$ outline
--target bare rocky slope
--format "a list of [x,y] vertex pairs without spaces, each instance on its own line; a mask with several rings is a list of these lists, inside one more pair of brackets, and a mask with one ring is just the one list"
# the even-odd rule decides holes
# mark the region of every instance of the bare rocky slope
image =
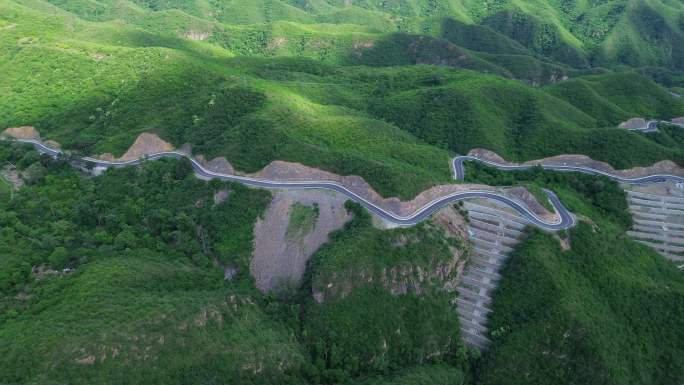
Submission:
[[[304,273],[308,260],[311,256],[320,246],[328,241],[330,233],[343,227],[346,222],[351,218],[343,205],[347,199],[344,195],[318,190],[292,191],[275,191],[271,204],[262,218],[258,218],[254,228],[255,247],[250,266],[251,275],[255,278],[257,288],[264,292],[279,288],[279,286],[292,284],[298,286]],[[301,204],[312,207],[315,205],[317,213],[314,224],[310,230],[304,234],[297,234],[293,237],[288,237],[288,229],[291,224],[291,211],[295,203]]]

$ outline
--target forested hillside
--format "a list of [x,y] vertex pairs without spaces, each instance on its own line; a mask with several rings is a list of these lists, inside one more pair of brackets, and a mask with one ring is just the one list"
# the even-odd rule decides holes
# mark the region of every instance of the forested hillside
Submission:
[[[162,383],[167,384],[210,383],[271,384],[528,384],[531,378],[537,384],[669,384],[682,376],[681,353],[684,280],[675,267],[653,251],[623,235],[631,220],[622,191],[614,182],[590,176],[536,171],[517,174],[513,183],[536,184],[554,189],[572,211],[592,221],[561,235],[572,247],[562,251],[556,236],[534,230],[512,256],[494,302],[491,349],[482,356],[461,346],[452,294],[441,289],[452,276],[422,280],[419,289],[404,290],[392,272],[403,271],[444,271],[454,252],[467,253],[467,246],[430,223],[407,229],[381,230],[372,227],[369,215],[357,205],[346,205],[354,218],[313,256],[303,285],[266,295],[256,290],[248,269],[254,222],[267,205],[269,193],[226,183],[198,181],[186,161],[155,161],[136,168],[113,170],[92,179],[63,162],[39,155],[22,145],[1,145],[0,161],[15,163],[27,185],[12,195],[0,195],[0,324],[1,382],[12,384]],[[511,185],[510,175],[481,166],[468,169],[470,181]],[[228,191],[227,201],[216,201],[218,191]]]
[[[671,385],[684,378],[684,278],[674,265],[624,234],[632,223],[624,191],[613,181],[588,175],[541,171],[507,173],[468,164],[466,183],[525,187],[545,204],[542,188],[553,189],[581,223],[555,235],[528,228],[501,275],[490,318],[491,348],[483,354],[462,344],[455,288],[472,248],[466,240],[468,214],[458,204],[448,208],[461,226],[432,219],[411,228],[381,229],[360,206],[349,203],[330,208],[346,218],[319,249],[303,259],[304,280],[265,294],[258,290],[250,270],[257,226],[277,192],[195,178],[188,160],[162,160],[92,175],[67,164],[71,156],[122,156],[141,133],[150,133],[205,160],[224,157],[231,172],[255,173],[277,160],[295,162],[341,175],[362,177],[383,197],[411,198],[433,186],[453,182],[451,157],[482,147],[516,163],[561,154],[583,154],[621,169],[669,160],[684,167],[683,128],[664,124],[650,134],[617,127],[634,117],[667,121],[684,115],[684,0],[0,0],[0,130],[31,125],[50,146],[61,146],[67,156],[55,160],[19,143],[0,142],[0,384],[311,384],[332,385],[617,384]],[[314,225],[319,206],[303,207],[299,233]]]
[[[671,86],[678,85],[677,68],[663,61],[659,70],[616,67],[618,60],[600,69],[577,63],[566,63],[550,54],[537,53],[519,36],[508,37],[486,25],[500,26],[494,9],[505,9],[503,2],[485,11],[481,6],[443,2],[340,3],[319,1],[299,2],[151,2],[11,1],[0,1],[0,70],[4,75],[0,80],[0,127],[34,125],[45,139],[54,139],[68,149],[87,154],[113,153],[120,156],[140,132],[154,132],[175,145],[192,144],[195,152],[211,157],[222,155],[242,171],[256,171],[275,159],[294,161],[344,174],[364,176],[381,194],[410,197],[428,186],[448,180],[448,154],[483,146],[513,160],[526,160],[563,153],[584,153],[622,168],[667,159],[683,162],[681,150],[614,127],[634,116],[665,119],[684,115],[684,102],[644,74],[666,78]],[[553,11],[559,23],[558,42],[580,48],[582,40],[561,28],[567,15]],[[520,7],[538,12],[544,9],[516,3]],[[594,143],[615,143],[607,151]],[[413,176],[409,181],[400,178],[408,173]]]
[[[633,224],[623,190],[615,183],[603,178],[537,170],[512,174],[476,165],[469,168],[468,180],[500,185],[519,183],[536,185],[554,189],[574,213],[591,219],[566,232],[554,235],[535,230],[512,254],[502,273],[504,277],[495,294],[491,322],[492,347],[476,365],[474,384],[673,384],[684,376],[682,318],[684,314],[684,278],[674,265],[648,247],[636,242],[624,233]],[[563,248],[557,237],[563,238],[569,248]]]
[[[27,184],[12,197],[0,194],[0,384],[82,384],[105,383],[130,384],[193,384],[216,383],[253,384],[325,384],[346,383],[381,384],[388,381],[449,385],[463,381],[467,357],[458,337],[458,319],[450,304],[451,296],[438,288],[442,282],[423,283],[424,294],[394,295],[379,282],[361,285],[348,296],[329,296],[323,304],[312,300],[312,282],[330,278],[351,253],[358,256],[356,268],[391,269],[414,265],[429,269],[452,257],[448,248],[455,244],[439,229],[422,226],[384,232],[371,227],[369,215],[359,206],[347,205],[356,217],[317,255],[307,283],[301,288],[265,296],[256,289],[248,268],[253,246],[253,225],[268,203],[270,193],[226,183],[200,181],[193,176],[188,161],[157,161],[138,168],[117,169],[97,178],[88,177],[63,162],[42,156],[24,146],[1,144],[0,161],[16,164]],[[228,199],[217,203],[216,192],[226,191]],[[413,240],[406,247],[397,242],[406,238]],[[227,279],[226,271],[237,272]]]

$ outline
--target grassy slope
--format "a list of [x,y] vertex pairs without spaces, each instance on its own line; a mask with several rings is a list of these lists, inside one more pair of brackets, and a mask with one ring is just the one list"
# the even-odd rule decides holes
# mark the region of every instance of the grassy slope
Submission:
[[[186,261],[170,261],[164,256],[145,251],[92,262],[67,278],[49,278],[31,286],[31,298],[19,315],[0,324],[3,357],[1,381],[5,383],[50,383],[89,384],[103,382],[125,384],[148,383],[207,383],[230,377],[249,384],[254,379],[260,383],[282,383],[283,374],[279,367],[296,369],[305,359],[304,352],[283,327],[269,320],[258,306],[250,302],[250,296],[222,287],[222,273],[197,267]],[[266,371],[256,375],[248,369],[263,365]]]
[[[434,86],[408,89],[385,89],[370,107],[373,113],[409,131],[426,142],[464,153],[475,147],[481,147],[493,150],[510,160],[529,160],[561,153],[583,153],[621,168],[637,164],[648,165],[659,159],[673,159],[681,163],[683,154],[679,146],[665,147],[654,143],[647,137],[613,128],[627,116],[677,116],[684,112],[684,104],[669,95],[667,91],[637,74],[620,74],[594,76],[560,83],[540,91],[513,81],[470,74],[452,78],[436,76]],[[604,147],[608,142],[613,144],[609,152]]]
[[[110,14],[97,16],[70,2],[68,9],[95,20],[121,17],[125,22],[88,23],[39,1],[28,3],[39,12],[6,1],[2,3],[4,25],[0,43],[4,47],[0,68],[7,74],[0,83],[5,97],[0,104],[2,126],[33,124],[46,136],[85,152],[121,154],[139,131],[154,131],[177,145],[189,142],[208,156],[224,155],[240,169],[255,171],[275,159],[297,161],[342,173],[362,175],[386,195],[410,197],[431,184],[448,180],[447,152],[424,144],[375,117],[396,124],[429,144],[437,144],[450,151],[466,152],[472,147],[488,147],[515,161],[566,152],[582,152],[620,167],[648,163],[665,158],[682,159],[676,150],[662,148],[632,134],[608,130],[595,131],[586,128],[614,125],[631,114],[664,117],[684,114],[684,106],[648,80],[631,74],[594,76],[562,83],[540,91],[515,82],[434,68],[385,70],[348,67],[344,70],[303,60],[259,59],[230,59],[235,54],[310,56],[324,62],[345,54],[348,60],[376,66],[455,61],[454,65],[508,76],[508,71],[441,40],[404,35],[388,35],[367,48],[353,47],[383,35],[371,34],[367,28],[348,25],[299,24],[285,21],[241,26],[222,24],[220,20],[208,20],[200,7],[174,11],[169,3],[154,14],[135,7],[105,6]],[[487,50],[506,53],[501,59],[515,57],[535,61],[531,56],[511,55],[528,49],[481,26],[493,36],[490,40],[504,44]],[[206,31],[212,34],[207,42],[182,40],[183,31]],[[595,137],[602,143],[618,142],[616,153],[596,152]],[[544,76],[560,76],[555,65],[536,62]],[[416,176],[408,186],[399,176],[409,171]],[[624,151],[639,147],[641,155],[627,158]],[[461,43],[473,45],[474,31],[462,38]],[[157,33],[171,26],[177,36]],[[275,44],[279,36],[285,36],[285,44]],[[321,4],[318,13],[331,9]],[[518,59],[508,67],[518,68]],[[457,23],[460,30],[471,28]]]
[[[66,44],[55,42],[65,26],[59,17],[39,30],[27,21],[42,16],[8,4],[10,19],[24,21],[3,36],[7,50],[0,63],[0,67],[13,75],[4,77],[0,87],[10,95],[3,103],[2,126],[33,124],[48,138],[56,139],[66,146],[92,153],[110,152],[121,154],[139,132],[152,130],[177,145],[190,141],[209,156],[225,155],[241,169],[255,171],[275,159],[291,160],[324,167],[343,174],[360,174],[372,182],[385,194],[398,194],[409,197],[436,181],[448,179],[447,153],[424,145],[394,127],[348,108],[323,104],[292,91],[289,82],[265,81],[252,74],[255,68],[269,69],[269,62],[235,62],[206,54],[191,47],[132,49],[70,41],[66,48],[54,47]],[[102,27],[77,21],[73,22],[79,35],[99,36]],[[302,80],[299,71],[316,71],[319,65],[303,62],[287,72],[298,71],[293,80]],[[37,34],[39,41],[26,47],[16,45],[17,39]],[[408,173],[416,176],[413,187],[398,183],[398,176]],[[120,34],[128,36],[136,31],[122,30]],[[353,89],[344,90],[350,95]]]
[[[564,152],[584,152],[622,167],[667,158],[681,159],[681,138],[671,130],[651,139],[621,131],[595,129],[629,115],[681,115],[681,106],[670,103],[660,88],[632,74],[592,77],[540,90],[466,71],[420,67],[336,69],[305,60],[231,58],[236,55],[309,57],[325,63],[354,63],[361,51],[370,53],[373,65],[436,63],[464,55],[473,69],[534,79],[519,69],[526,61],[541,66],[551,59],[581,66],[585,59],[610,64],[632,58],[631,65],[669,65],[678,53],[676,16],[682,13],[678,3],[646,2],[658,15],[632,5],[611,24],[599,26],[609,38],[597,38],[593,24],[583,36],[560,11],[539,0],[502,2],[488,11],[477,1],[448,1],[435,8],[425,1],[359,2],[347,9],[340,1],[311,1],[308,8],[297,1],[235,1],[220,8],[204,2],[53,1],[58,5],[97,23],[85,22],[41,1],[21,2],[37,12],[5,0],[0,2],[1,73],[0,125],[35,124],[49,137],[86,152],[122,152],[138,132],[152,130],[178,145],[190,140],[208,155],[225,155],[242,169],[255,170],[273,159],[293,160],[366,177],[384,193],[409,196],[431,184],[448,179],[447,151],[487,146],[515,160]],[[223,286],[220,272],[205,265],[199,240],[186,250],[163,249],[172,238],[143,238],[148,248],[139,254],[125,249],[141,241],[124,227],[136,225],[141,208],[131,201],[132,208],[115,213],[131,222],[118,224],[116,238],[93,232],[94,224],[82,225],[86,243],[114,244],[118,249],[106,258],[87,261],[93,250],[76,249],[65,255],[54,242],[73,232],[68,221],[20,223],[3,211],[2,247],[4,260],[3,291],[30,277],[31,265],[42,261],[64,266],[63,257],[83,263],[76,275],[31,283],[28,303],[10,295],[3,297],[2,331],[5,382],[83,379],[87,384],[99,375],[73,360],[97,356],[99,373],[134,382],[203,381],[242,376],[259,361],[272,368],[285,359],[295,367],[306,359],[305,348],[293,342],[290,330],[268,317],[260,307],[248,304],[253,292]],[[641,377],[643,383],[670,383],[680,377],[680,326],[655,316],[647,323],[640,316],[643,303],[660,315],[665,303],[681,301],[680,279],[651,252],[620,237],[609,227],[597,236],[582,227],[573,234],[580,256],[569,263],[545,237],[536,235],[529,254],[548,256],[520,274],[525,281],[547,285],[550,270],[561,282],[550,291],[581,314],[554,318],[568,308],[547,308],[547,291],[516,287],[508,299],[529,293],[531,311],[520,316],[502,293],[499,346],[488,362],[502,371],[486,371],[482,380],[494,383],[518,379],[506,364],[524,358],[526,363],[549,362],[544,347],[559,349],[555,369],[531,368],[540,383],[550,379],[571,382],[569,367],[588,381],[613,377],[624,382]],[[423,352],[421,342],[446,340],[435,331],[455,330],[453,318],[446,317],[446,298],[393,297],[370,287],[338,303],[312,310],[311,327],[331,352],[341,348],[350,357],[368,357],[383,345],[334,347],[339,337],[329,327],[344,319],[351,334],[372,319],[392,321],[373,331],[374,342],[391,335],[394,349]],[[439,34],[439,26],[448,14],[464,22],[484,21],[488,51],[476,55],[438,39],[379,33],[400,31]],[[36,204],[14,203],[34,217],[76,206],[71,200],[89,187],[69,178],[65,184],[48,178],[46,184],[62,192]],[[361,360],[328,360],[306,375],[328,382],[358,372]],[[214,240],[224,260],[245,267],[247,231],[240,237]],[[111,365],[115,347],[120,357],[141,358],[148,347],[163,366],[174,368],[174,373],[160,373],[147,364]],[[390,359],[376,361],[362,373],[393,369],[420,356],[392,352]],[[645,352],[657,352],[651,340],[671,343],[657,350],[663,367],[654,371],[652,361],[640,361],[631,353],[636,342]],[[430,335],[430,339],[393,337],[393,325],[421,323],[411,336]],[[181,38],[189,30],[213,33],[206,42],[191,42]],[[574,344],[557,346],[567,325],[577,325]],[[283,383],[288,379],[278,370],[265,372],[257,380]],[[561,188],[561,197],[579,211],[586,202]],[[648,272],[651,286],[641,289],[635,265]],[[558,328],[539,334],[534,321]],[[626,268],[617,255],[628,255],[636,262]],[[362,294],[370,292],[383,300],[383,308]],[[527,316],[540,308],[550,311],[531,321]],[[417,49],[405,57],[402,49],[418,42]],[[38,176],[34,193],[46,196]],[[36,243],[33,227],[48,235]],[[237,290],[238,307],[225,300]],[[173,230],[192,238],[194,228]],[[207,325],[195,323],[209,309]],[[450,125],[460,117],[470,119],[462,126]],[[584,97],[603,107],[582,106]],[[368,317],[356,304],[376,310]],[[164,257],[180,252],[180,259],[169,262]],[[578,2],[574,11],[587,11],[585,2]],[[612,302],[624,305],[617,310],[604,305]],[[657,22],[640,23],[643,14]],[[560,336],[555,341],[543,341],[544,336]],[[23,260],[28,249],[35,260]],[[515,330],[506,327],[508,322],[518,322]],[[552,62],[553,71],[567,67]],[[509,2],[522,12],[508,11]],[[573,357],[574,368],[562,356]],[[582,357],[595,358],[582,366]],[[123,184],[113,178],[111,188]],[[322,20],[336,25],[315,25]],[[650,43],[664,49],[647,49]]]
[[[354,45],[352,36],[370,36],[365,28],[346,25],[322,25],[281,22],[260,25],[216,27],[209,42],[192,42],[173,35],[153,33],[132,26],[148,20],[153,31],[177,18],[179,31],[197,29],[202,12],[178,19],[179,11],[161,10],[162,20],[142,18],[138,8],[120,10],[115,13],[129,24],[116,21],[91,24],[40,2],[31,2],[40,12],[5,1],[1,3],[3,19],[11,28],[3,29],[0,42],[4,48],[0,67],[7,75],[0,82],[4,97],[0,103],[0,126],[31,124],[39,128],[44,136],[86,153],[122,153],[140,131],[153,131],[175,144],[194,143],[196,150],[209,156],[224,155],[240,169],[254,171],[277,159],[296,161],[345,174],[358,174],[368,179],[382,194],[409,198],[432,184],[449,180],[446,150],[464,152],[474,147],[488,147],[515,161],[566,152],[582,152],[620,167],[648,163],[665,158],[681,159],[676,150],[664,149],[625,132],[586,129],[616,123],[628,115],[684,115],[684,103],[670,102],[664,90],[635,75],[605,75],[586,79],[578,90],[564,84],[541,91],[521,84],[456,70],[400,67],[395,69],[339,68],[301,59],[231,58],[236,54],[262,53],[274,36],[288,36],[292,41],[267,55],[337,56],[326,52]],[[375,65],[395,65],[434,61],[444,44],[442,40],[390,34],[386,40],[351,58]],[[467,56],[460,65],[503,74],[507,71]],[[606,105],[620,107],[607,116],[604,109],[594,110],[576,102],[590,98]],[[597,135],[602,142],[620,142],[615,153],[606,154],[591,144]],[[641,142],[639,157],[625,157],[631,141]],[[427,143],[440,145],[441,149],[426,145],[397,129],[397,125]],[[238,32],[230,44],[223,44],[231,29]],[[407,52],[401,47],[420,41],[415,51]],[[546,95],[547,91],[582,109]],[[639,91],[638,103],[629,102],[635,91]],[[453,45],[455,61],[462,49]],[[296,35],[308,44],[297,44]],[[57,15],[46,17],[45,9]],[[509,41],[510,48],[523,49]],[[639,85],[624,89],[623,84]]]
[[[53,1],[54,4],[89,20],[106,20],[119,19],[145,26],[151,15],[172,11],[177,19],[194,20],[193,26],[212,29],[219,25],[250,25],[280,21],[288,21],[305,24],[323,23],[364,25],[377,31],[439,34],[441,24],[445,17],[474,27],[470,31],[478,31],[476,39],[489,41],[481,47],[487,52],[493,47],[523,48],[529,52],[575,66],[584,66],[591,62],[595,65],[612,65],[622,63],[637,66],[662,66],[681,69],[683,24],[684,5],[676,2],[657,0],[638,2],[630,0],[614,0],[591,4],[584,1],[558,3],[542,0],[499,0],[488,3],[472,0],[446,0],[442,1],[404,0],[379,3],[364,1],[349,4],[343,1],[317,1],[276,0],[208,2],[198,1],[129,1],[116,2]],[[468,48],[472,38],[467,28],[458,38]],[[33,0],[29,2],[33,7],[46,8],[43,2]]]

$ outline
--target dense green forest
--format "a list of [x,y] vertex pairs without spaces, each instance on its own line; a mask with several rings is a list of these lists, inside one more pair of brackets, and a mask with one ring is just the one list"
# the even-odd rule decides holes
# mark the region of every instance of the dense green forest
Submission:
[[[544,186],[553,189],[571,210],[590,220],[556,236],[535,230],[513,253],[502,273],[504,277],[495,294],[491,322],[493,343],[490,349],[476,365],[476,384],[673,384],[684,376],[684,361],[681,354],[684,343],[684,278],[676,266],[649,248],[634,241],[625,234],[632,222],[623,190],[613,181],[583,174],[550,172],[540,169],[507,173],[478,164],[469,164],[466,176],[469,181],[503,185],[528,184]],[[562,249],[558,236],[565,239],[571,247],[568,251]]]
[[[453,294],[441,289],[447,276],[422,283],[420,291],[394,292],[403,286],[382,279],[384,272],[414,266],[430,272],[449,262],[452,248],[468,253],[464,244],[430,223],[393,231],[373,229],[368,213],[353,203],[346,206],[355,217],[313,256],[303,285],[265,296],[255,289],[247,266],[252,247],[252,225],[267,204],[268,193],[231,184],[196,180],[186,161],[154,161],[137,168],[114,169],[97,178],[87,177],[63,162],[39,155],[24,145],[0,145],[0,161],[17,165],[28,185],[3,198],[0,220],[0,291],[0,352],[4,356],[0,380],[5,383],[207,383],[231,379],[229,383],[374,384],[397,383],[465,384],[474,383],[605,384],[668,384],[681,377],[681,358],[684,279],[674,266],[649,249],[629,239],[624,233],[631,223],[622,190],[612,181],[591,176],[535,170],[509,174],[476,164],[468,165],[469,181],[506,185],[518,183],[551,186],[572,211],[592,220],[559,235],[573,246],[568,252],[561,249],[557,236],[534,231],[512,255],[494,301],[491,348],[482,356],[460,344]],[[229,189],[228,200],[216,204],[214,194]],[[237,268],[238,274],[230,280],[224,277],[224,268]]]
[[[615,48],[638,46],[651,34],[633,33],[646,13],[660,29],[653,37],[673,41],[669,55],[675,55],[684,44],[673,44],[682,32],[673,16],[684,12],[677,2],[633,8],[616,1],[593,7],[566,2],[562,7],[541,1],[512,2],[498,1],[485,8],[479,2],[423,1],[357,2],[350,6],[334,1],[179,2],[137,1],[102,2],[1,0],[0,5],[0,92],[0,127],[33,125],[45,139],[58,140],[65,148],[88,154],[109,152],[120,156],[141,132],[153,132],[177,146],[191,142],[195,151],[211,157],[223,155],[240,170],[255,171],[274,160],[294,161],[340,173],[361,175],[381,193],[409,198],[429,186],[449,180],[448,156],[478,147],[496,151],[511,161],[526,160],[563,153],[583,153],[621,168],[671,159],[681,163],[683,149],[614,127],[633,116],[666,119],[684,115],[684,100],[669,93],[684,84],[673,61],[662,52],[644,49],[643,61],[626,67],[613,57]],[[609,15],[616,20],[605,25],[598,22]],[[600,61],[602,68],[586,63]]]
[[[150,383],[179,384],[219,383],[260,384],[309,383],[313,384],[411,382],[417,379],[447,384],[463,382],[469,356],[458,337],[458,320],[450,302],[454,297],[439,289],[439,282],[425,286],[425,295],[408,294],[396,297],[380,283],[356,288],[348,297],[331,296],[321,305],[311,297],[311,286],[348,261],[339,253],[355,253],[379,269],[414,265],[431,268],[451,258],[449,247],[458,246],[438,228],[422,226],[388,232],[372,229],[369,216],[359,205],[347,206],[356,216],[315,259],[306,285],[266,297],[256,289],[248,267],[253,245],[252,226],[267,204],[269,193],[232,184],[196,180],[187,161],[154,161],[139,167],[112,170],[95,179],[82,174],[63,161],[56,161],[18,144],[0,146],[0,163],[16,164],[28,184],[0,202],[0,356],[0,382],[11,384],[67,383],[71,384],[114,383],[127,384]],[[230,192],[227,201],[215,203],[214,194],[225,189]],[[238,269],[233,279],[225,279],[224,269]],[[394,243],[405,236],[413,241],[403,247]]]
[[[229,183],[197,180],[188,161],[162,160],[92,176],[17,143],[0,143],[0,384],[341,384],[345,385],[674,384],[684,378],[684,278],[674,265],[624,234],[632,223],[623,189],[606,178],[536,170],[509,174],[477,164],[467,164],[466,181],[499,186],[524,185],[543,202],[542,188],[551,188],[580,220],[578,227],[552,235],[530,228],[504,268],[490,318],[491,347],[481,354],[462,345],[451,285],[459,278],[455,263],[470,254],[467,243],[430,221],[411,228],[378,230],[362,207],[349,203],[344,207],[353,218],[311,257],[302,283],[264,294],[257,290],[250,272],[255,226],[271,200],[272,193]],[[639,133],[617,128],[620,123],[634,117],[666,120],[684,116],[684,7],[682,0],[249,0],[0,0],[0,128],[34,126],[44,140],[55,140],[72,155],[123,154],[142,132],[153,133],[177,147],[191,143],[193,153],[226,158],[238,171],[255,172],[276,160],[296,162],[344,175],[360,175],[382,195],[408,199],[436,184],[453,183],[448,160],[476,148],[489,149],[514,162],[562,154],[584,154],[623,169],[669,159],[684,167],[684,129],[661,124],[657,133]],[[319,206],[293,205],[286,237],[295,240],[315,227]]]
[[684,317],[684,280],[680,271],[651,249],[637,243],[609,225],[598,228],[583,222],[568,234],[573,249],[564,252],[553,236],[536,231],[515,251],[503,273],[505,277],[495,296],[491,325],[495,341],[478,365],[477,384],[674,384],[684,376],[682,317]]

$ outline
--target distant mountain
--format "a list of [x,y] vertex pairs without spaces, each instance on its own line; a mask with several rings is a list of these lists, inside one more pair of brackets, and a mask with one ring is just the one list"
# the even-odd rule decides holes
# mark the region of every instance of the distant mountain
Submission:
[[[360,1],[342,0],[279,0],[173,1],[169,0],[87,1],[51,0],[50,4],[89,20],[97,21],[123,19],[150,30],[165,30],[172,25],[177,28],[190,26],[207,31],[222,31],[229,25],[250,25],[283,22],[297,23],[300,31],[313,24],[359,25],[370,31],[385,33],[400,32],[423,34],[445,39],[464,48],[486,53],[532,55],[578,68],[623,65],[635,67],[655,66],[684,70],[684,3],[680,0],[667,1],[609,0],[580,1],[576,0],[501,0],[489,1],[473,0],[447,1],[425,0]],[[217,33],[213,38],[217,43],[228,43]],[[266,29],[266,33],[278,34],[278,27]],[[165,21],[156,25],[149,18]]]

